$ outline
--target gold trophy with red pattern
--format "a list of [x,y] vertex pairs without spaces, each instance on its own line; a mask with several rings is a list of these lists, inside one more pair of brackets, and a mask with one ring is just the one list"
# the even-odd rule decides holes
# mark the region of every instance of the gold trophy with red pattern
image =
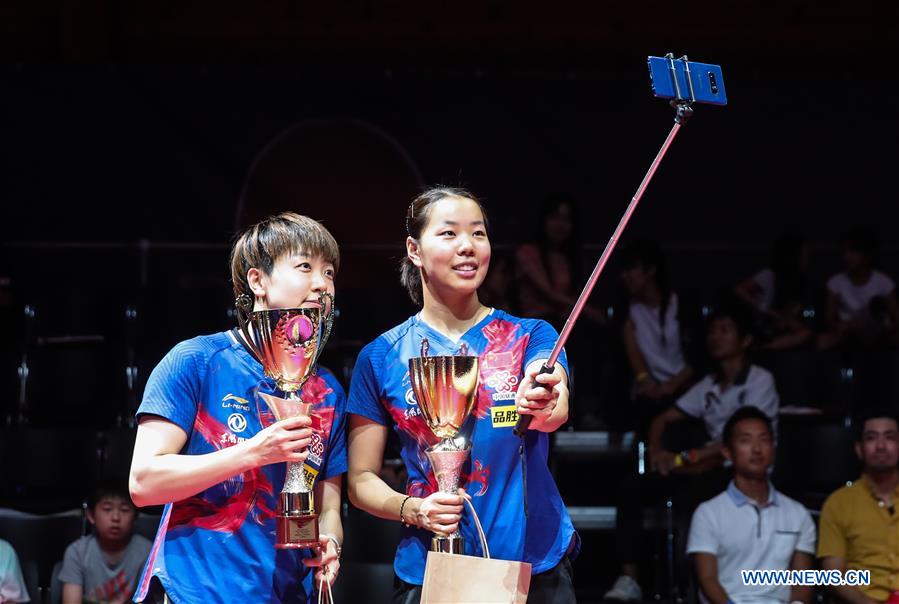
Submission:
[[[429,345],[427,339],[422,339],[421,356],[409,359],[409,374],[415,398],[429,428],[441,440],[426,451],[440,491],[446,493],[457,494],[462,468],[470,453],[471,444],[458,436],[458,432],[472,411],[476,398],[479,373],[479,360],[477,356],[427,356]],[[458,530],[449,535],[435,534],[432,538],[432,551],[459,554],[464,554],[464,539]]]
[[[315,373],[319,356],[330,334],[333,322],[333,296],[323,292],[319,298],[320,308],[294,308],[253,311],[253,299],[246,295],[240,296],[236,301],[238,319],[241,332],[252,354],[263,366],[266,376],[274,380],[278,391],[284,393],[283,397],[261,392],[259,394],[277,421],[296,416],[308,416],[312,405],[303,401],[300,392],[307,380]],[[319,546],[318,516],[315,512],[313,492],[314,475],[305,471],[301,463],[289,461],[283,488],[278,499],[276,522],[276,549],[312,548]]]

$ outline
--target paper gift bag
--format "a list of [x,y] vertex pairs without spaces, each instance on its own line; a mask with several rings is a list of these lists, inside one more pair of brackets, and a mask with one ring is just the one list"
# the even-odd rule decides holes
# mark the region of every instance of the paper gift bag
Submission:
[[490,603],[517,604],[526,603],[531,574],[531,565],[527,563],[436,552],[428,552],[421,600],[422,604],[473,604]]

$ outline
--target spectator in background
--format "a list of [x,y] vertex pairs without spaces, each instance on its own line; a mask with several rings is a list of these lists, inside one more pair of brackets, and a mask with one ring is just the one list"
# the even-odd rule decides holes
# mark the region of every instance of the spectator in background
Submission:
[[[656,418],[650,427],[648,445],[652,468],[663,475],[684,465],[703,463],[718,465],[723,461],[720,442],[726,420],[740,407],[751,405],[761,409],[775,424],[779,406],[779,399],[774,380],[770,372],[751,363],[747,353],[752,343],[747,317],[736,308],[720,307],[709,316],[706,342],[708,352],[716,364],[715,371],[707,375],[677,400],[676,404]],[[703,420],[709,443],[701,449],[683,453],[680,460],[676,454],[662,448],[662,435],[669,425],[691,417]]]
[[629,297],[629,312],[623,328],[623,339],[626,355],[634,378],[632,396],[638,402],[639,430],[643,435],[650,420],[687,389],[693,376],[693,370],[685,359],[681,338],[678,297],[671,287],[664,255],[658,245],[653,242],[645,241],[632,244],[622,251],[622,278]]
[[[726,421],[742,406],[755,406],[774,423],[778,412],[779,400],[771,373],[750,363],[747,352],[752,343],[748,328],[748,318],[734,306],[717,308],[709,317],[706,342],[708,351],[716,364],[715,372],[706,376],[679,398],[674,405],[656,417],[650,426],[648,439],[651,473],[626,480],[619,491],[617,510],[616,539],[619,559],[622,564],[621,574],[605,596],[605,600],[638,601],[642,599],[642,591],[637,580],[643,509],[648,503],[659,502],[670,492],[691,511],[695,505],[721,491],[730,472],[723,469],[724,457],[721,451],[721,440]],[[702,420],[706,434],[705,445],[676,452],[680,447],[666,446],[663,439],[674,425],[691,417]],[[666,479],[670,474],[675,481]]]
[[26,588],[22,572],[16,552],[8,542],[0,539],[0,604],[9,603],[29,602],[30,598]]
[[513,308],[517,304],[514,293],[514,286],[513,267],[509,254],[496,250],[491,257],[491,269],[478,291],[479,298],[484,305],[496,308]]
[[802,320],[802,310],[807,298],[807,280],[808,248],[802,237],[790,231],[776,241],[773,249],[771,265],[739,283],[735,288],[736,295],[758,312],[757,324],[758,346],[772,350],[795,348],[807,343],[811,339],[812,333]]
[[[566,195],[546,198],[541,204],[537,221],[538,229],[533,240],[518,247],[515,253],[518,306],[521,317],[545,319],[558,330],[562,327],[567,316],[576,300],[581,272],[581,249],[578,235],[577,204]],[[604,317],[593,316],[597,320],[604,320]]]
[[842,242],[842,257],[844,271],[832,276],[827,283],[828,296],[826,313],[827,331],[818,338],[819,347],[824,349],[843,344],[869,346],[895,342],[899,320],[899,309],[893,279],[875,268],[878,255],[878,245],[872,230],[859,228],[846,233]]
[[77,540],[66,549],[59,579],[63,584],[63,604],[79,604],[83,602],[108,602],[119,603],[129,601],[135,590],[138,577],[149,555],[151,544],[145,537],[133,533],[137,511],[124,486],[105,484],[96,488],[88,502],[87,517],[93,528],[93,533]]
[[803,505],[775,490],[769,479],[769,471],[774,459],[775,446],[771,420],[759,408],[748,406],[737,409],[724,426],[722,454],[732,463],[734,477],[725,491],[699,506],[693,516],[688,537],[687,553],[692,555],[702,602],[716,604],[739,604],[809,602],[812,594],[810,587],[767,586],[747,586],[742,582],[741,570],[803,570],[813,568],[815,544],[815,526],[810,514]]
[[870,585],[855,587],[847,586],[833,587],[833,592],[840,600],[852,604],[869,604],[899,597],[899,419],[893,411],[875,411],[868,414],[859,425],[860,430],[855,448],[863,467],[862,476],[849,486],[841,487],[826,500],[820,518],[820,537],[817,553],[823,569],[845,571],[849,569],[870,570]]
[[[521,245],[515,251],[515,284],[517,291],[517,306],[520,317],[544,319],[560,332],[584,284],[581,259],[581,244],[578,232],[578,205],[572,197],[565,195],[547,197],[541,204],[536,224],[538,229],[532,241]],[[572,367],[572,381],[577,381],[576,369],[583,368],[590,372],[590,366],[599,369],[607,337],[600,328],[606,325],[606,314],[598,308],[588,305],[583,309],[577,329],[573,331],[566,345],[570,358],[581,359],[580,365]],[[579,425],[589,429],[602,428],[599,406],[599,383],[594,379],[588,386],[577,392],[577,407],[572,409]]]

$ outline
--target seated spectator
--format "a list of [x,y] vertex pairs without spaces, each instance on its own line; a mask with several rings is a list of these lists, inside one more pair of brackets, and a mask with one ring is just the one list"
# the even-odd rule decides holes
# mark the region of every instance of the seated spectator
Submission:
[[[716,364],[715,372],[708,374],[677,400],[676,404],[655,419],[650,428],[648,445],[652,469],[664,475],[675,469],[691,466],[695,471],[701,467],[720,465],[723,460],[720,441],[725,423],[732,413],[742,406],[751,405],[759,408],[776,424],[779,400],[772,375],[766,370],[750,363],[747,352],[752,343],[747,318],[735,308],[720,308],[709,316],[706,343],[708,352]],[[689,417],[702,419],[710,442],[702,448],[686,452],[680,456],[662,448],[662,436],[667,426]]]
[[83,602],[108,602],[119,603],[129,601],[135,591],[137,579],[149,555],[151,542],[142,536],[133,534],[134,523],[137,513],[126,488],[111,484],[98,486],[88,501],[87,517],[93,528],[93,534],[81,538],[67,547],[59,579],[63,584],[63,604],[79,604]]
[[802,346],[811,339],[812,333],[802,319],[802,310],[807,298],[807,281],[808,247],[800,236],[788,232],[775,242],[771,265],[735,286],[735,294],[758,313],[756,346],[772,350],[780,350]]
[[9,543],[0,538],[0,604],[7,603],[30,602],[18,558],[15,551]]
[[688,537],[687,553],[692,555],[702,602],[722,604],[811,602],[811,587],[767,586],[745,586],[740,572],[744,570],[803,570],[812,568],[815,548],[815,528],[812,518],[803,505],[778,492],[769,481],[769,471],[774,459],[774,436],[771,421],[759,408],[748,406],[737,410],[724,425],[723,454],[732,464],[734,477],[725,491],[699,506],[693,516]]
[[818,552],[822,568],[829,570],[861,569],[870,571],[870,585],[857,587],[849,586],[832,587],[833,593],[839,600],[853,604],[869,604],[899,597],[899,419],[893,411],[873,411],[859,425],[859,433],[855,448],[863,467],[862,476],[849,486],[841,487],[826,500],[820,518]]
[[[515,288],[519,314],[524,317],[544,319],[561,332],[585,281],[582,272],[581,245],[578,233],[578,205],[572,197],[565,195],[547,197],[541,204],[534,236],[531,241],[518,246],[515,251]],[[607,336],[603,328],[607,323],[605,311],[587,304],[583,309],[577,329],[572,332],[566,347],[568,355],[576,365],[572,366],[572,389],[577,381],[577,370],[589,374],[602,366]],[[588,387],[578,389],[576,399],[577,405],[572,407],[570,416],[581,428],[598,429],[603,427],[600,409],[599,385],[595,379]]]
[[[730,473],[723,469],[724,457],[721,451],[721,439],[726,421],[735,411],[745,406],[756,406],[774,423],[778,411],[779,401],[771,373],[750,363],[747,354],[753,338],[748,331],[748,319],[735,307],[720,307],[708,319],[706,346],[716,365],[716,371],[702,379],[677,400],[675,405],[658,415],[651,423],[648,438],[651,473],[626,480],[619,490],[616,528],[617,554],[622,565],[621,574],[604,598],[622,601],[637,601],[642,599],[642,591],[637,581],[640,538],[644,506],[651,503],[659,503],[666,494],[674,494],[686,510],[692,510],[695,505],[721,491]],[[702,420],[706,433],[706,445],[677,452],[675,448],[663,446],[663,438],[668,428],[691,417]]]
[[844,271],[833,276],[827,282],[828,297],[826,314],[827,331],[818,338],[819,347],[824,349],[843,344],[867,346],[895,343],[899,316],[899,304],[896,297],[894,282],[890,277],[875,268],[878,252],[877,240],[869,229],[856,229],[845,236],[842,243],[842,256]]
[[626,355],[634,377],[633,398],[637,400],[641,418],[638,422],[641,433],[645,432],[646,424],[659,412],[687,389],[693,376],[693,370],[685,359],[681,339],[681,328],[678,313],[678,296],[671,288],[665,258],[657,244],[648,241],[632,244],[622,251],[622,279],[629,295],[629,312],[623,328],[623,339]]

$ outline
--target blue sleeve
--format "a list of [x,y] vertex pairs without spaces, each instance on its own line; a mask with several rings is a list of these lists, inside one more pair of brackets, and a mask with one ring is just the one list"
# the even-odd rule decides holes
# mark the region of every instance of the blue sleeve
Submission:
[[[534,361],[540,359],[548,359],[558,338],[558,333],[548,322],[541,320],[536,320],[530,331],[530,338],[525,353],[524,368]],[[562,366],[566,373],[570,376],[567,357],[565,350],[563,349],[558,359],[558,363]]]
[[384,356],[386,352],[386,343],[379,338],[362,349],[357,359],[350,384],[350,389],[347,404],[347,412],[365,417],[383,425],[391,426],[392,420],[381,403],[379,378]]
[[327,455],[321,473],[321,479],[325,480],[342,474],[347,471],[346,428],[346,393],[332,373],[328,372],[325,376],[329,386],[333,389],[336,399],[334,405],[334,413],[329,438]]
[[156,415],[175,423],[187,434],[191,434],[196,416],[202,380],[206,365],[206,356],[200,344],[195,340],[188,340],[175,346],[153,370],[145,388],[142,402],[136,414],[138,421],[142,415]]

